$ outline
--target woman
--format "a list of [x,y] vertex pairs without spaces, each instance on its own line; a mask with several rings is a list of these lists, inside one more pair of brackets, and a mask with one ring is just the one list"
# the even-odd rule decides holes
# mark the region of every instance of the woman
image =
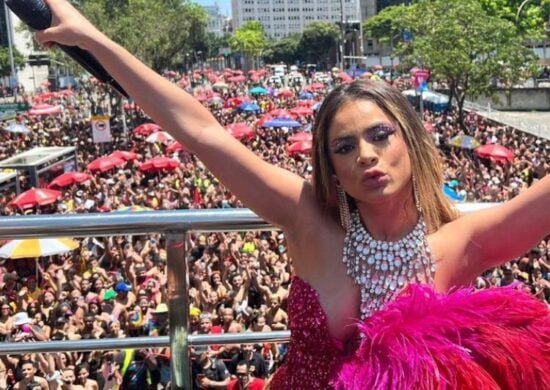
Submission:
[[[269,165],[235,140],[198,101],[155,73],[101,33],[64,0],[46,0],[54,15],[52,28],[36,34],[40,42],[50,47],[52,42],[78,46],[90,51],[150,116],[204,162],[216,177],[253,211],[284,231],[296,275],[289,298],[293,337],[285,364],[270,384],[273,389],[325,389],[330,383],[343,388],[456,388],[467,383],[472,388],[539,388],[548,382],[548,338],[548,310],[527,295],[509,289],[491,290],[485,295],[462,291],[445,296],[450,289],[470,285],[483,271],[524,253],[550,231],[550,176],[504,205],[458,218],[441,191],[442,180],[437,153],[418,118],[400,92],[382,83],[361,81],[336,89],[324,102],[316,122],[314,161],[314,185],[285,170]],[[512,339],[518,359],[501,345],[475,349],[469,344],[447,342],[454,334],[466,337],[472,324],[484,343],[494,332]],[[506,330],[518,321],[501,321],[508,313],[519,313],[525,334],[516,329]],[[460,307],[480,307],[480,312],[458,312]],[[422,342],[427,337],[426,328],[440,344]],[[426,282],[427,286],[403,288],[410,282]],[[509,360],[494,361],[502,353],[508,354]],[[482,351],[497,351],[497,356],[483,356]],[[400,321],[417,325],[403,328]],[[397,300],[393,301],[398,290],[404,290]],[[534,358],[526,360],[527,351]],[[366,321],[357,326],[358,318]]]

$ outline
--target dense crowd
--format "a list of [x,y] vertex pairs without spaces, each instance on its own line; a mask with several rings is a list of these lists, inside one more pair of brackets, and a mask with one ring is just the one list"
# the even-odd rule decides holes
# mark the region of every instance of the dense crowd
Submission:
[[[63,254],[35,259],[0,259],[0,337],[2,341],[17,342],[168,335],[167,280],[165,238],[158,234],[82,238],[79,249]],[[46,93],[23,97],[33,104],[40,102],[62,105],[62,114],[53,116],[19,115],[16,121],[32,130],[28,135],[0,131],[0,160],[37,146],[78,146],[77,171],[93,173],[89,180],[61,189],[61,199],[49,205],[23,209],[8,204],[16,195],[12,188],[0,193],[0,215],[7,216],[26,214],[114,213],[122,207],[156,209],[243,208],[240,201],[225,188],[184,145],[177,151],[170,142],[147,142],[148,132],[124,131],[122,115],[114,115],[111,121],[114,142],[107,144],[93,144],[88,116],[92,113],[111,111],[110,99],[103,99],[103,87],[88,82],[78,89],[60,94]],[[188,237],[190,282],[189,332],[195,334],[262,332],[288,329],[286,306],[292,275],[292,263],[287,254],[284,234],[277,231],[193,234]],[[227,70],[222,74],[206,71],[182,76],[174,72],[167,73],[166,77],[180,84],[206,105],[224,126],[238,123],[252,130],[240,140],[265,160],[311,179],[312,169],[308,152],[288,154],[292,135],[310,132],[316,108],[333,85],[343,81],[336,74],[320,84],[308,78],[305,86],[295,82],[285,89],[269,82],[269,72],[250,73],[245,77],[242,72]],[[490,122],[474,113],[468,114],[462,127],[455,111],[437,113],[425,111],[422,118],[439,148],[444,162],[446,186],[467,202],[499,202],[508,200],[550,172],[550,142],[505,126]],[[166,347],[135,350],[0,356],[0,388],[35,389],[136,389],[166,387],[170,380],[170,351]],[[236,388],[248,382],[251,389],[262,388],[262,381],[270,376],[285,356],[286,344],[267,343],[263,345],[220,345],[192,348],[194,384],[196,388]],[[503,267],[488,271],[477,279],[477,288],[511,285],[524,288],[543,300],[550,301],[550,238],[546,238],[528,253]],[[472,136],[482,144],[500,144],[514,151],[514,161],[506,162],[480,158],[473,150],[450,145],[451,140],[460,135]],[[136,154],[121,166],[105,171],[87,172],[89,162],[117,150],[131,151]],[[146,115],[132,103],[124,106],[126,126],[131,130],[148,121]],[[174,167],[150,170],[139,169],[142,162],[158,156],[170,157],[178,162]],[[274,117],[293,118],[301,127],[263,127],[262,123]],[[266,91],[249,95],[249,89],[261,83]],[[411,85],[404,77],[395,83],[403,89]],[[20,173],[23,190],[28,189],[28,177]],[[244,111],[242,103],[256,105]],[[49,181],[62,172],[50,172]]]

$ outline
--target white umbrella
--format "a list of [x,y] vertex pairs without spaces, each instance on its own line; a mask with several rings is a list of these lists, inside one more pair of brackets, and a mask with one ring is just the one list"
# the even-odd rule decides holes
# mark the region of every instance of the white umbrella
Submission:
[[29,258],[45,256],[50,256],[69,252],[79,247],[80,243],[68,238],[46,238],[44,239],[13,240],[4,245],[0,250],[0,258],[7,258],[16,259],[25,258]]
[[162,143],[166,143],[174,140],[174,138],[168,133],[164,131],[159,131],[149,135],[146,139],[146,141],[150,143],[158,143],[156,142]]
[[15,123],[11,123],[11,124],[3,129],[9,132],[16,133],[27,134],[31,132],[32,131],[25,126],[20,124]]

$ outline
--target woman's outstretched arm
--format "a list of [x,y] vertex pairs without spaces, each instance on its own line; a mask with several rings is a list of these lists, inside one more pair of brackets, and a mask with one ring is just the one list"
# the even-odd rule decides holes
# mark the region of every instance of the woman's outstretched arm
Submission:
[[98,30],[73,7],[66,0],[45,0],[52,11],[53,17],[52,27],[37,34],[38,41],[47,46],[57,43],[73,46],[78,46],[91,52],[106,69],[155,121],[200,158],[215,175],[250,208],[266,220],[285,229],[292,229],[298,220],[295,212],[300,202],[300,210],[314,209],[314,198],[312,192],[302,178],[289,172],[266,163],[226,132],[209,111],[191,96],[150,69],[126,50],[108,38]]
[[550,177],[548,175],[513,199],[501,205],[462,217],[442,228],[448,231],[447,237],[460,237],[460,240],[452,239],[454,245],[449,245],[450,250],[462,250],[456,257],[462,257],[476,275],[487,269],[500,265],[525,253],[535,246],[543,238],[550,233]]

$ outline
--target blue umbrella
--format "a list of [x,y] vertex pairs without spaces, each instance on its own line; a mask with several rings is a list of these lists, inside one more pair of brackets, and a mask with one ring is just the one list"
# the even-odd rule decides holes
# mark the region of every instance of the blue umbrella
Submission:
[[267,90],[262,87],[258,86],[257,86],[249,90],[250,94],[252,94],[263,95],[267,93]]
[[450,199],[454,201],[464,201],[464,197],[460,195],[450,187],[446,184],[444,184],[443,187],[443,191],[446,196]]
[[304,126],[300,123],[294,120],[289,118],[285,118],[281,117],[282,118],[275,118],[269,121],[266,121],[263,125],[263,127],[267,127],[278,128],[283,127],[292,128],[296,128]]
[[304,91],[299,94],[299,99],[304,100],[309,100],[314,98],[313,94],[309,92]]
[[258,112],[260,111],[260,107],[255,103],[246,102],[239,105],[239,110],[246,112]]

